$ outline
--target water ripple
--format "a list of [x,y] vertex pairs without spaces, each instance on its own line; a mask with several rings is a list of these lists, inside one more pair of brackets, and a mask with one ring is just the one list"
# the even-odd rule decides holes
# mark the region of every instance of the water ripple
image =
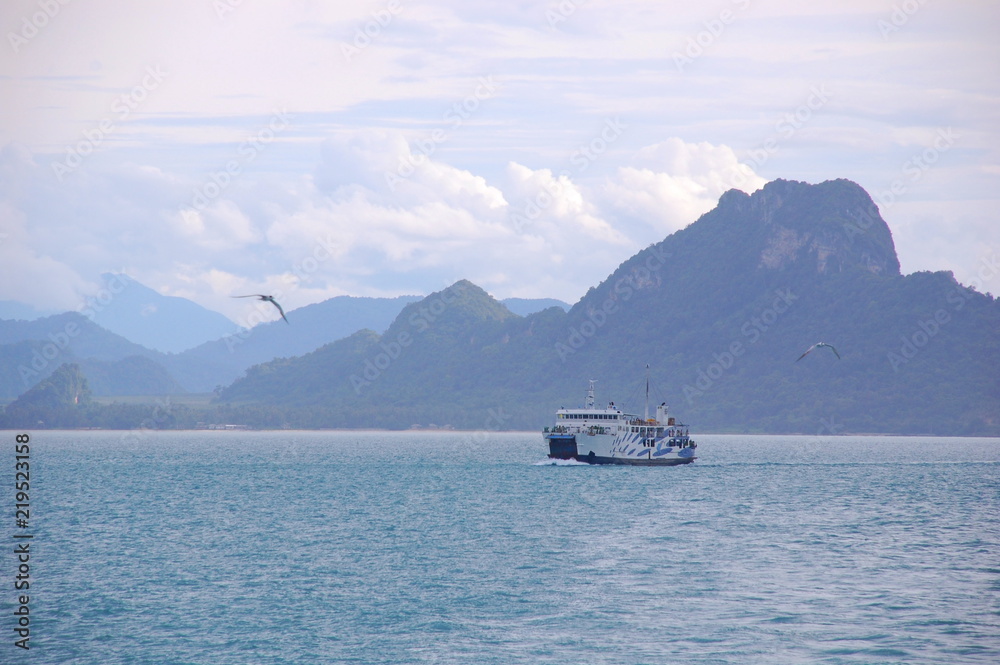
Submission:
[[815,437],[700,437],[700,461],[680,468],[606,468],[538,462],[545,447],[537,434],[490,435],[489,446],[461,433],[151,433],[142,448],[125,446],[114,432],[37,433],[37,555],[33,558],[31,659],[13,653],[14,663],[212,663],[472,663],[619,664],[656,663],[992,663],[1000,661],[996,552],[1000,543],[1000,440],[840,436],[819,446]]

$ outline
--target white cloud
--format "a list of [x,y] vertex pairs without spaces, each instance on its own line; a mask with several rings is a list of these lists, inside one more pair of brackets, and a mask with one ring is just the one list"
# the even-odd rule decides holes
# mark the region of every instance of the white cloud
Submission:
[[605,182],[602,193],[610,206],[621,214],[638,221],[665,235],[682,228],[713,208],[722,194],[729,189],[736,188],[752,193],[764,185],[766,181],[745,164],[741,164],[733,150],[727,146],[717,146],[707,143],[687,143],[678,138],[672,138],[640,149],[632,160],[632,165],[620,167],[615,175]]
[[174,223],[179,233],[191,242],[210,250],[237,250],[250,244],[258,242],[262,239],[262,234],[233,201],[226,199],[218,199],[199,210],[188,206],[166,215]]
[[513,204],[509,212],[509,222],[518,233],[543,236],[555,252],[561,254],[564,249],[578,249],[578,238],[581,233],[585,242],[597,241],[617,246],[626,246],[630,244],[627,238],[602,218],[593,203],[585,199],[584,191],[565,174],[555,175],[548,169],[533,170],[513,162],[508,165],[505,179]]
[[[428,292],[462,276],[501,288],[500,295],[577,297],[631,253],[698,218],[732,185],[750,191],[776,177],[816,182],[841,176],[884,191],[938,128],[953,128],[960,139],[904,202],[934,200],[940,209],[911,212],[902,202],[891,220],[906,269],[952,266],[958,276],[975,274],[979,257],[1000,250],[991,222],[997,203],[1000,151],[994,105],[1000,82],[993,72],[1000,50],[993,31],[999,11],[996,2],[926,3],[886,38],[877,21],[891,18],[895,4],[848,0],[728,2],[715,6],[632,0],[560,4],[542,0],[515,3],[405,2],[352,59],[342,51],[385,3],[240,3],[222,16],[204,0],[153,0],[139,4],[94,0],[85,6],[69,3],[21,48],[0,60],[0,163],[1,284],[37,297],[39,306],[64,306],[106,270],[120,271],[228,312],[228,294],[240,287],[289,289],[292,307],[330,295]],[[239,161],[239,177],[203,207],[184,212],[207,177],[238,156],[239,145],[278,109],[288,109],[291,124],[251,160]],[[604,119],[620,117],[627,128],[589,170],[564,171],[575,148],[588,143]],[[680,72],[671,57],[724,9],[735,15],[692,64]],[[802,105],[815,85],[826,85],[832,98],[789,137],[775,123]],[[445,111],[474,91],[481,77],[493,77],[499,88],[458,124],[443,122]],[[58,181],[50,166],[89,135],[98,138],[79,167]],[[0,25],[16,26],[39,9],[35,0],[0,3]],[[113,106],[148,77],[149,66],[164,74],[124,116]],[[764,162],[749,158],[771,138],[780,144]],[[566,20],[551,26],[545,12],[571,5]],[[526,224],[515,219],[532,203],[539,211]],[[921,236],[940,239],[937,254],[921,244]],[[754,167],[741,182],[737,156]]]
[[1000,229],[993,215],[982,215],[985,202],[973,202],[958,204],[952,201],[902,201],[883,211],[883,216],[892,229],[894,242],[901,261],[901,270],[905,273],[921,270],[951,270],[960,283],[976,286],[980,291],[1000,295]]
[[0,282],[0,300],[12,300],[32,305],[41,310],[53,309],[76,310],[83,306],[84,300],[81,294],[89,288],[88,282],[71,267],[36,249],[36,245],[27,228],[25,215],[6,201],[0,201],[0,264],[2,271]]

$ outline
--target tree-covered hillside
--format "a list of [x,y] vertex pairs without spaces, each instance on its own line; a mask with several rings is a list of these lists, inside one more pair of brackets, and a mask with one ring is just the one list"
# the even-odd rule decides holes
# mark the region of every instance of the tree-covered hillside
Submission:
[[[477,287],[465,281],[406,307],[382,337],[366,332],[307,355],[258,365],[220,394],[223,401],[306,407],[294,417],[304,426],[397,427],[432,423],[474,428],[542,427],[557,407],[581,401],[588,379],[599,379],[599,399],[621,402],[636,392],[648,363],[661,394],[681,417],[703,431],[1000,433],[1000,307],[995,299],[960,285],[947,273],[900,275],[891,235],[869,195],[853,182],[838,180],[815,185],[777,180],[751,196],[734,190],[723,196],[717,208],[686,228],[630,258],[567,313],[556,307],[525,317],[515,316]],[[841,355],[813,353],[796,363],[799,354],[819,340],[835,345]]]

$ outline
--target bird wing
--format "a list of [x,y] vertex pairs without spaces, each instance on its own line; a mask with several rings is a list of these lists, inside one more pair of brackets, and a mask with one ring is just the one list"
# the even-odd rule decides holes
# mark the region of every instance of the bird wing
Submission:
[[248,294],[250,295],[246,295],[232,296],[230,297],[237,298],[256,297],[260,298],[264,298],[266,297],[260,294]]
[[797,362],[803,358],[811,352],[818,345],[814,344],[805,351],[795,362]]
[[839,360],[841,358],[839,354],[835,348],[832,345],[826,344],[835,354]]
[[278,302],[272,298],[268,300],[277,307],[278,310],[281,315],[282,319],[287,323],[289,323],[282,308]]

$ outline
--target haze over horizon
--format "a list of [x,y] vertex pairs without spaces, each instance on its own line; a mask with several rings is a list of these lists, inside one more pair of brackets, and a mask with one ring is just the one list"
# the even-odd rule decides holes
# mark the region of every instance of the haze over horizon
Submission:
[[497,297],[558,298],[571,303],[637,251],[694,221],[733,186],[751,193],[770,180],[854,180],[871,194],[892,231],[903,272],[951,269],[959,281],[997,294],[1000,229],[994,220],[1000,193],[1000,146],[997,139],[1000,7],[992,2],[935,3],[917,0],[813,2],[723,0],[693,7],[682,3],[584,1],[462,4],[452,0],[258,4],[236,0],[121,3],[17,0],[0,8],[5,43],[0,54],[0,297],[48,309],[79,310],[106,272],[122,272],[166,295],[185,297],[240,322],[254,306],[231,294],[278,293],[287,311],[339,295],[374,296],[430,293],[465,277]]

